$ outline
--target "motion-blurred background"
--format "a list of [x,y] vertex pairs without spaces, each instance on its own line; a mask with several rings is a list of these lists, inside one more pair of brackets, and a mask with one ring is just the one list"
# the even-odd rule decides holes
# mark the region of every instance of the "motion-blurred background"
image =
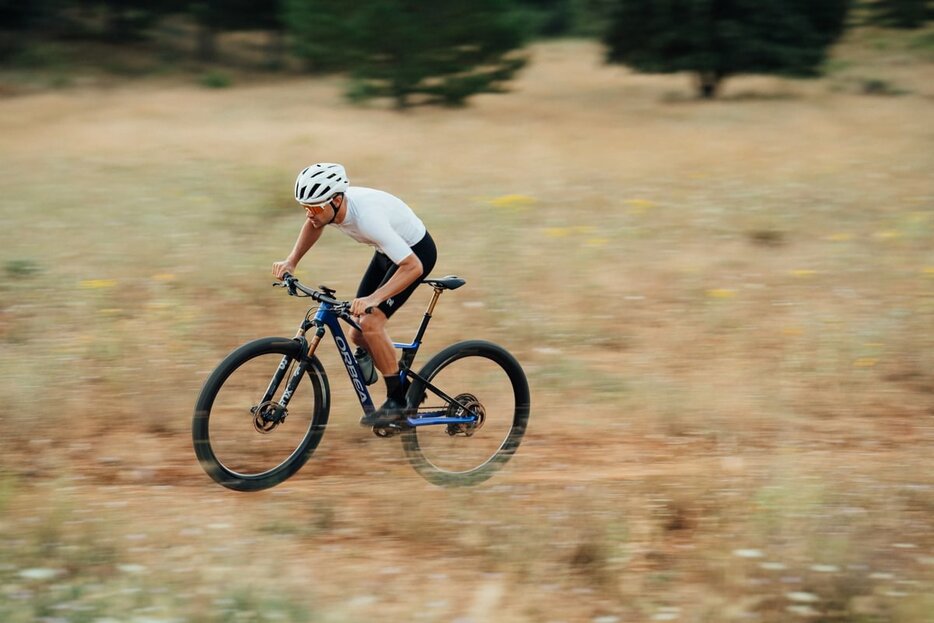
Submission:
[[[514,0],[199,2],[1,0],[0,5],[0,488],[0,620],[7,622],[306,621],[617,622],[640,621],[931,621],[934,556],[934,30],[931,3],[923,0]],[[342,162],[354,183],[388,190],[413,205],[440,245],[437,275],[460,274],[469,285],[441,298],[422,358],[459,339],[491,338],[519,357],[532,385],[532,415],[525,441],[506,470],[472,491],[435,489],[404,464],[398,444],[357,428],[358,407],[331,346],[320,348],[334,394],[330,423],[319,450],[298,475],[272,491],[239,495],[216,486],[198,467],[190,443],[190,416],[201,382],[226,353],[249,338],[293,334],[306,308],[271,287],[270,264],[288,254],[304,216],[291,197],[296,172],[315,161]],[[371,253],[330,231],[299,267],[299,278],[351,297]],[[395,316],[393,337],[412,336],[429,292]]]

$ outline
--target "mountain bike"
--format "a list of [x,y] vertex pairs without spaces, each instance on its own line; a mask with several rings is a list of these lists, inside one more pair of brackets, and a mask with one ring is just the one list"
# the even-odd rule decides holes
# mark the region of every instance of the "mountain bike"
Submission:
[[[287,274],[275,286],[283,287],[290,296],[312,298],[318,305],[308,309],[295,337],[264,337],[243,345],[226,356],[205,382],[195,406],[192,429],[195,454],[206,473],[219,484],[238,491],[255,491],[273,487],[296,473],[307,462],[320,443],[328,421],[331,399],[328,377],[316,351],[329,329],[358,400],[365,414],[376,410],[362,372],[344,334],[341,321],[360,330],[357,321],[349,312],[351,302],[336,300],[334,290],[319,285],[320,291],[302,285],[294,276]],[[381,438],[400,437],[406,458],[418,473],[432,483],[443,486],[468,486],[485,481],[515,453],[525,432],[530,412],[530,393],[526,377],[518,361],[502,347],[487,341],[473,340],[455,343],[438,352],[417,373],[411,369],[441,293],[464,286],[465,280],[455,276],[423,280],[434,292],[412,343],[393,343],[400,352],[400,380],[407,386],[404,418],[387,426],[373,427],[374,434]]]

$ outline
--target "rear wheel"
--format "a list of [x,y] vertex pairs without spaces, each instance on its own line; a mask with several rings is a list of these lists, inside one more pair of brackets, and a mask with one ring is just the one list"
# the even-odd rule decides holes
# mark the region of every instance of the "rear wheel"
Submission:
[[447,400],[418,380],[414,380],[407,397],[409,405],[419,408],[419,416],[476,417],[474,422],[417,426],[404,432],[402,438],[405,453],[414,468],[430,482],[444,486],[469,486],[485,481],[507,461],[517,449],[525,432],[530,410],[530,398],[527,380],[519,362],[504,349],[486,341],[466,341],[449,346],[433,357],[419,372],[419,376],[453,400]]
[[[221,485],[239,491],[251,491],[269,488],[292,476],[311,456],[323,435],[329,413],[329,390],[326,374],[317,357],[308,360],[304,378],[299,383],[284,410],[278,404],[302,358],[302,345],[297,341],[284,338],[263,338],[244,345],[225,358],[205,383],[196,405],[192,428],[195,453],[207,474]],[[285,372],[269,400],[263,400],[273,378],[280,369]]]

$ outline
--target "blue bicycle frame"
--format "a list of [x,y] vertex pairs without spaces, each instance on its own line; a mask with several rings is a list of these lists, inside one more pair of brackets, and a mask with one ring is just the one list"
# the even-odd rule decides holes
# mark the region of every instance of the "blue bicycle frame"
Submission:
[[[359,326],[345,310],[338,311],[335,305],[326,301],[319,301],[319,305],[312,321],[308,319],[311,315],[310,309],[296,337],[306,345],[307,359],[311,358],[324,335],[326,327],[330,330],[337,348],[364,413],[369,414],[376,410],[363,377],[363,373],[352,352],[340,323],[341,319],[356,329],[361,330]],[[448,409],[418,413],[406,418],[408,425],[414,427],[430,425],[475,423],[478,418],[468,407],[445,393],[417,374],[411,371],[410,367],[417,353],[432,313],[441,291],[435,288],[434,294],[413,342],[409,343],[393,343],[394,347],[402,351],[400,366],[400,381],[405,384],[411,379],[416,379],[424,384],[425,388],[443,399],[450,405],[457,405],[465,415],[458,417],[448,415]],[[305,366],[301,364],[287,387],[287,394],[289,398],[294,390],[292,381],[298,382]],[[315,327],[314,336],[306,342],[305,333]],[[287,402],[288,398],[284,395],[283,399]],[[285,374],[280,365],[281,374]]]

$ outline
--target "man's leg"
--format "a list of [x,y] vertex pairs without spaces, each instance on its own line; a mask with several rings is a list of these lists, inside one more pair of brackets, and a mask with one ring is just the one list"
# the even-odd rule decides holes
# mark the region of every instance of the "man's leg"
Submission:
[[362,348],[368,351],[370,350],[367,343],[364,333],[352,327],[347,327],[347,334],[349,338],[354,345]]
[[375,308],[371,313],[361,318],[362,337],[364,342],[361,346],[367,347],[373,358],[378,370],[384,374],[398,373],[399,369],[393,344],[385,328],[387,318],[381,309]]
[[[369,295],[384,283],[393,266],[391,262],[385,255],[375,252],[370,263],[359,284],[356,297],[360,298]],[[355,356],[361,366],[367,385],[375,383],[378,377],[374,368],[375,357],[372,356],[370,345],[364,332],[353,328],[349,328],[347,334],[351,342],[358,347]],[[385,324],[385,316],[382,323]],[[363,325],[364,319],[360,319]]]
[[362,318],[360,324],[363,331],[363,336],[366,346],[372,357],[376,367],[387,379],[391,377],[399,378],[399,366],[396,356],[396,352],[390,337],[386,330],[387,316],[378,308]]
[[372,313],[362,318],[360,323],[368,349],[378,370],[383,374],[387,389],[387,399],[376,413],[361,418],[361,424],[366,426],[381,425],[401,418],[406,405],[404,389],[399,374],[400,370],[396,355],[395,349],[385,327],[387,319],[382,310],[374,309]]
[[[360,319],[362,338],[378,370],[383,374],[387,387],[387,401],[370,417],[364,416],[360,424],[371,426],[380,424],[384,421],[389,422],[402,417],[406,406],[405,395],[405,387],[400,377],[400,369],[396,351],[385,326],[389,317],[400,308],[417,288],[420,282],[432,269],[436,260],[436,248],[428,232],[412,249],[422,263],[424,273],[405,289],[380,305],[369,314]],[[387,282],[396,271],[397,266],[377,252],[358,290],[358,298],[367,295],[376,290],[378,286],[371,289],[372,280],[380,268],[386,267],[379,286]]]

